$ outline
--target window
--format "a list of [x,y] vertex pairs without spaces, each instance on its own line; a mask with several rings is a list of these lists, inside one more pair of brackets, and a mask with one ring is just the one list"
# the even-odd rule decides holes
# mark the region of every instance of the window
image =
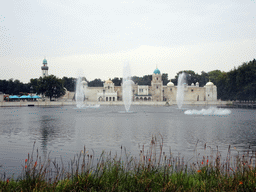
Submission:
[[109,97],[109,101],[111,101],[111,97]]
[[158,85],[156,88],[158,89]]
[[193,92],[193,89],[191,89],[191,92]]
[[115,97],[113,97],[113,101],[115,101]]
[[108,101],[108,97],[106,97],[106,101]]
[[108,86],[108,89],[110,89],[110,86]]
[[158,80],[158,77],[155,79]]
[[172,91],[172,88],[170,88],[170,91]]

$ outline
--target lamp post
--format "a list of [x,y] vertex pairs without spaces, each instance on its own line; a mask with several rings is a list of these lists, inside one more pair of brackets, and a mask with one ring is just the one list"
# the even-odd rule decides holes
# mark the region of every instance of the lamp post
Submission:
[[30,87],[30,93],[32,98],[33,89],[33,86]]
[[163,102],[164,100],[164,90],[162,90],[163,94]]
[[134,94],[135,90],[133,88],[133,102],[134,100]]
[[105,89],[103,89],[103,101],[105,101]]
[[33,88],[33,86],[31,86],[30,89],[31,96],[32,96]]

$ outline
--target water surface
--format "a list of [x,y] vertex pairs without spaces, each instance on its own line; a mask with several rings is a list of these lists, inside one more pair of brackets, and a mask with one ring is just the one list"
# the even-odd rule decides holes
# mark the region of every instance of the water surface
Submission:
[[136,113],[118,113],[124,110],[124,106],[101,106],[97,108],[78,109],[73,106],[66,106],[64,107],[12,107],[0,108],[0,166],[0,173],[10,175],[14,174],[18,175],[22,169],[21,165],[23,165],[28,153],[31,153],[34,141],[42,156],[48,154],[51,150],[51,157],[53,158],[62,156],[65,161],[69,161],[75,154],[80,152],[85,146],[88,151],[94,150],[95,156],[98,156],[103,150],[115,152],[119,152],[121,146],[125,146],[128,152],[132,155],[138,155],[142,146],[149,147],[152,136],[156,136],[159,141],[162,135],[164,144],[164,151],[169,152],[170,147],[173,155],[182,155],[187,159],[195,155],[195,146],[197,142],[198,151],[202,150],[205,143],[216,150],[216,145],[224,154],[230,145],[241,151],[256,147],[256,133],[255,110],[237,109],[231,109],[230,115],[222,115],[184,114],[188,109],[201,110],[203,107],[187,107],[187,109],[178,109],[177,106],[165,107],[139,106],[131,106],[130,110]]

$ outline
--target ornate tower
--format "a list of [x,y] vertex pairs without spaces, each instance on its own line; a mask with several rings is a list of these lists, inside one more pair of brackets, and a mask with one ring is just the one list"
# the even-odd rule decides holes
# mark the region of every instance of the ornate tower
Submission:
[[205,92],[205,97],[206,101],[217,101],[217,88],[213,83],[209,81],[210,82],[206,83],[205,87],[204,85],[206,91]]
[[43,66],[41,67],[42,71],[42,77],[48,76],[48,70],[47,61],[45,58],[43,61]]
[[159,69],[157,68],[156,68],[153,73],[152,78],[151,84],[152,88],[152,97],[153,101],[162,101],[163,84],[162,77]]

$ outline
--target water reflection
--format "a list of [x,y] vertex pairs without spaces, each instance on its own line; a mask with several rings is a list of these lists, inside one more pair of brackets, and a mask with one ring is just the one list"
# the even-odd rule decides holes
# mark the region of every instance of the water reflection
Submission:
[[[53,120],[54,121],[59,121],[56,119],[52,119],[48,116],[46,115],[42,115],[44,116],[41,116],[40,124],[41,142],[42,151],[47,152],[47,144],[49,140],[53,140],[56,132],[58,128],[58,126],[54,126]],[[54,124],[58,125],[58,122]]]

